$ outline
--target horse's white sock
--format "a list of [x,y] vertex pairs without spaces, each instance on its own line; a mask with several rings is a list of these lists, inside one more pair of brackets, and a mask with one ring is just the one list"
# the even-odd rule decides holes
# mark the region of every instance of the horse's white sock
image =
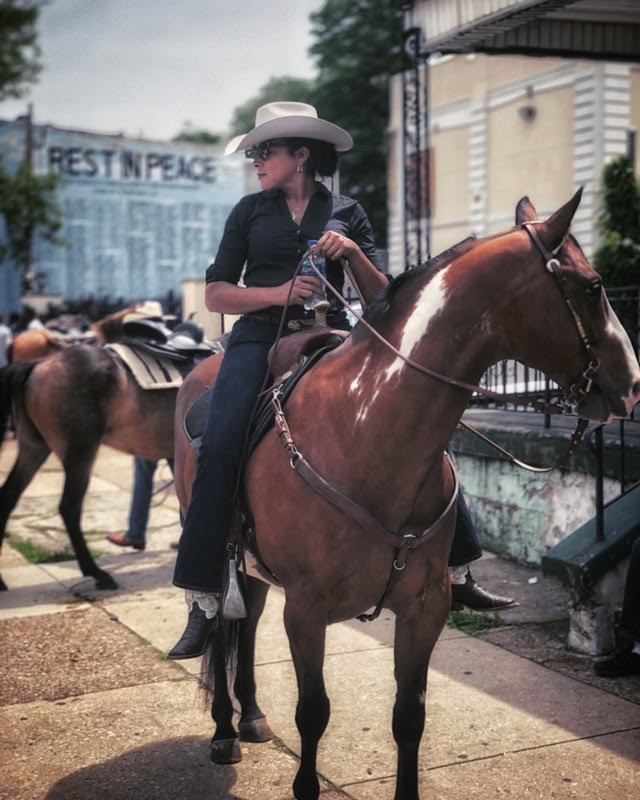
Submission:
[[190,610],[194,601],[202,611],[204,611],[207,619],[213,619],[217,614],[219,607],[219,595],[217,594],[191,590],[185,590],[185,598],[188,607]]
[[463,565],[454,567],[449,567],[449,573],[450,579],[452,584],[464,584],[466,580],[467,573],[469,569],[468,563]]

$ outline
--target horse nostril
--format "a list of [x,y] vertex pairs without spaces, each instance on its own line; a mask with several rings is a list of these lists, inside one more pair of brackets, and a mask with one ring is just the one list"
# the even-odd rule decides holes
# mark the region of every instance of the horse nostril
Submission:
[[640,398],[640,380],[633,385],[632,390],[632,396]]

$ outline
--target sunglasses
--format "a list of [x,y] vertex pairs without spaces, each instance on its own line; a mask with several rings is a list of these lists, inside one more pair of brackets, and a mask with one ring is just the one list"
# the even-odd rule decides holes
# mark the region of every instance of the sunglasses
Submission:
[[253,160],[257,158],[258,160],[265,161],[272,155],[272,148],[286,146],[287,142],[283,140],[279,140],[270,140],[253,146],[249,148],[245,149],[245,155],[247,159]]

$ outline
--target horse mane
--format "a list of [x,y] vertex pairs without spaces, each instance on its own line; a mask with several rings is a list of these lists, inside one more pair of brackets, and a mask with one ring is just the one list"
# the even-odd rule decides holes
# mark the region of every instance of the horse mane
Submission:
[[91,326],[100,344],[111,343],[117,341],[122,338],[124,331],[123,327],[124,323],[123,321],[125,316],[134,310],[135,306],[129,306],[94,322]]
[[471,235],[434,257],[418,265],[413,266],[393,278],[389,284],[375,300],[368,306],[364,315],[364,319],[373,324],[381,318],[390,308],[393,298],[400,287],[431,271],[432,276],[456,259],[471,250],[479,241],[475,235]]

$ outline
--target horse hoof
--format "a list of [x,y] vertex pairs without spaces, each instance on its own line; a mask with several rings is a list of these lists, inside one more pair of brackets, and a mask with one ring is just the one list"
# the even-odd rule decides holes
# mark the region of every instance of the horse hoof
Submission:
[[231,764],[240,762],[242,758],[239,742],[237,738],[225,739],[217,739],[213,738],[210,743],[210,760],[217,764]]
[[118,584],[110,575],[106,574],[103,576],[95,577],[96,588],[102,590],[111,590],[119,588]]
[[241,741],[256,743],[261,743],[269,741],[275,737],[267,722],[265,717],[258,717],[260,718],[244,722],[240,722],[238,727]]
[[8,589],[7,585],[5,583],[1,577],[0,578],[0,591],[7,591]]

